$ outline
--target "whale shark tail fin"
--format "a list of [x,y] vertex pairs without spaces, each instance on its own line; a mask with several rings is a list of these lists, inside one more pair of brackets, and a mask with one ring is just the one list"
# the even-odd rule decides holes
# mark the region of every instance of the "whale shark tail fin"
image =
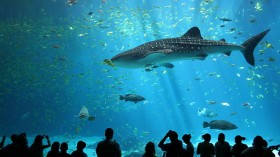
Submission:
[[248,63],[253,66],[255,65],[255,61],[253,53],[255,48],[262,39],[270,30],[271,29],[269,29],[265,31],[245,41],[245,42],[241,45],[246,48],[243,51],[242,49],[242,53]]

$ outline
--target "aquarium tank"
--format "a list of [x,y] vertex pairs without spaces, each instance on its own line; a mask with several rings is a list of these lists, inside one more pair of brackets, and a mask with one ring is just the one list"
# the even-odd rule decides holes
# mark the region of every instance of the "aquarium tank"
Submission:
[[[177,131],[179,141],[184,134],[190,134],[194,146],[203,141],[201,135],[208,133],[212,135],[211,143],[217,142],[218,133],[224,133],[229,144],[234,146],[234,136],[239,135],[246,137],[245,143],[251,146],[254,137],[260,135],[267,141],[269,146],[280,144],[280,113],[280,62],[280,23],[279,0],[81,0],[0,0],[0,120],[0,137],[7,136],[4,146],[11,144],[10,135],[26,133],[29,147],[32,144],[36,135],[48,135],[51,142],[67,142],[69,146],[68,154],[75,150],[77,142],[81,140],[87,143],[85,151],[89,157],[96,156],[95,148],[98,142],[104,139],[104,130],[111,127],[114,131],[114,139],[119,143],[123,156],[142,156],[146,144],[150,141],[155,143],[157,156],[162,156],[163,152],[157,145],[169,130]],[[50,148],[44,150],[45,157]],[[48,144],[45,139],[42,144]]]

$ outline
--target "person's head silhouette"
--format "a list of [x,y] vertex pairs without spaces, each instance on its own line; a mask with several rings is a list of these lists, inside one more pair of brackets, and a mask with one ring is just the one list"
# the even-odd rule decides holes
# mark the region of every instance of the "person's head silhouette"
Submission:
[[107,128],[105,131],[105,135],[106,139],[107,139],[111,140],[113,137],[114,132],[112,128]]

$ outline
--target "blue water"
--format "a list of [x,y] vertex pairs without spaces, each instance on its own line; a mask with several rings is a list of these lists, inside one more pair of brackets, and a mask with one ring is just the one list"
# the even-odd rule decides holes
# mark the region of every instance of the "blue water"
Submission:
[[[186,133],[191,133],[193,143],[201,142],[201,135],[207,132],[211,134],[215,143],[219,131],[201,127],[203,121],[220,120],[227,120],[237,125],[238,129],[227,131],[223,131],[228,141],[233,141],[234,137],[239,134],[246,137],[249,144],[255,135],[261,135],[269,141],[269,145],[280,144],[279,112],[280,52],[280,25],[279,0],[263,0],[255,1],[233,0],[229,1],[217,0],[198,1],[194,0],[151,1],[147,0],[130,1],[112,0],[102,1],[79,0],[76,4],[69,6],[62,0],[52,0],[44,1],[28,0],[24,1],[14,0],[0,1],[0,107],[0,135],[25,132],[29,135],[46,134],[53,136],[103,136],[105,128],[112,127],[115,131],[115,139],[120,142],[122,148],[127,150],[139,148],[149,141],[159,142],[168,130],[176,130],[180,137]],[[103,63],[103,59],[108,59],[119,53],[144,43],[158,39],[182,36],[192,26],[199,27],[204,38],[214,40],[226,39],[228,43],[241,44],[251,37],[267,29],[272,29],[256,48],[254,53],[256,62],[256,66],[250,66],[239,51],[235,51],[228,57],[222,54],[210,56],[203,60],[189,60],[174,62],[175,67],[171,69],[160,67],[150,72],[140,69],[129,69],[117,67],[111,67]],[[120,101],[118,96],[130,93],[143,96],[147,99],[138,103]],[[75,118],[82,106],[86,106],[90,114],[96,117],[94,121],[88,121]],[[198,115],[198,108],[206,108],[218,114],[214,119]],[[231,22],[224,22],[218,18],[230,18]]]

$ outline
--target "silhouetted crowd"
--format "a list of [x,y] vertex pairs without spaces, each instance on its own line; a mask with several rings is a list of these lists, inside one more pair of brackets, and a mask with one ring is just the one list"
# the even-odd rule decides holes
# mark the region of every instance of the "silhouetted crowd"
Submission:
[[[194,157],[195,153],[201,157],[275,157],[272,151],[279,149],[280,145],[268,147],[268,143],[261,136],[257,136],[254,138],[252,146],[250,148],[245,144],[241,142],[247,138],[237,135],[235,138],[235,143],[232,147],[225,139],[225,134],[221,133],[218,136],[218,141],[214,144],[211,143],[211,135],[208,133],[202,135],[203,142],[200,142],[197,146],[196,153],[192,143],[190,134],[186,134],[182,136],[182,141],[178,139],[178,135],[175,131],[169,130],[166,134],[160,142],[159,141],[158,147],[164,152],[162,157]],[[33,144],[29,147],[25,132],[21,134],[14,134],[10,137],[12,142],[12,143],[5,146],[4,145],[6,138],[4,135],[0,143],[0,157],[43,157],[44,149],[51,147],[50,152],[49,150],[46,157],[87,157],[87,154],[83,151],[87,144],[83,141],[78,141],[76,148],[71,154],[67,153],[68,148],[68,144],[66,142],[60,143],[56,141],[51,144],[48,135],[37,135],[34,140]],[[99,142],[96,147],[96,153],[98,157],[121,157],[122,155],[121,149],[119,144],[113,139],[114,132],[112,128],[107,128],[105,131],[105,140]],[[142,157],[156,157],[156,153],[155,144],[152,142],[148,142],[145,147],[145,151]],[[46,139],[47,143],[46,145],[42,144],[44,139]],[[170,142],[165,144],[165,140],[169,138]],[[183,146],[183,141],[186,144],[185,149]],[[279,151],[278,154],[280,155]]]
[[[47,153],[47,157],[87,157],[87,155],[82,150],[86,147],[86,143],[80,140],[77,144],[77,150],[73,151],[71,155],[67,153],[68,148],[68,144],[65,142],[62,143],[56,142],[51,143],[48,136],[46,135],[37,135],[34,140],[33,144],[29,147],[25,132],[21,134],[12,134],[11,139],[12,143],[8,145],[4,147],[3,148],[6,137],[4,136],[0,144],[0,148],[2,148],[0,151],[0,157],[43,157],[44,155],[43,156],[44,149],[51,147],[51,150]],[[46,139],[47,141],[47,145],[43,145],[43,140]]]
[[[225,139],[225,134],[221,133],[218,136],[218,140],[215,145],[211,143],[211,134],[207,133],[201,136],[204,141],[199,143],[197,146],[196,154],[202,157],[275,157],[273,152],[273,148],[278,150],[279,146],[268,147],[268,143],[260,136],[256,136],[253,141],[252,147],[249,147],[241,142],[247,138],[239,136],[238,134],[235,138],[235,144],[231,147]],[[186,145],[186,148],[183,148],[182,142],[178,138],[178,134],[174,131],[170,130],[163,138],[160,142],[158,146],[165,152],[164,157],[193,157],[195,152],[193,144],[190,142],[191,136],[190,134],[183,135],[182,139]],[[169,137],[171,142],[164,144],[165,140]]]

